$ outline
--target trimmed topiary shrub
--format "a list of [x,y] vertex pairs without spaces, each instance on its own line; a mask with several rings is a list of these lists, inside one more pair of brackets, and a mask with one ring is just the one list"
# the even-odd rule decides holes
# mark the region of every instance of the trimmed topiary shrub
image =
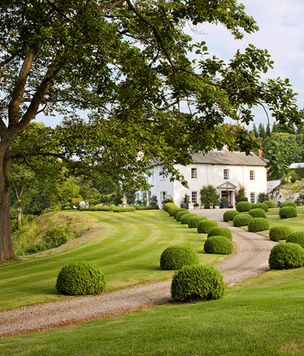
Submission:
[[299,232],[294,232],[287,236],[286,241],[288,243],[296,243],[300,245],[300,246],[304,248],[304,232],[302,231],[297,231]]
[[188,224],[189,219],[195,214],[192,214],[188,212],[188,214],[186,214],[182,215],[181,219],[180,220],[181,224]]
[[236,204],[236,210],[239,212],[248,212],[251,208],[251,203],[250,203],[247,201],[241,201]]
[[273,247],[270,254],[269,261],[269,265],[271,269],[286,269],[302,267],[304,264],[304,250],[299,244],[293,243],[282,243]]
[[266,213],[268,210],[268,205],[265,203],[256,203],[252,205],[251,209],[255,209],[259,208],[257,209],[263,209]]
[[267,219],[263,218],[255,218],[251,220],[248,225],[248,231],[253,232],[257,232],[261,231],[268,230],[270,229],[270,225]]
[[163,207],[164,211],[168,212],[170,208],[176,207],[177,209],[177,207],[174,203],[170,202],[169,202],[165,204],[164,205]]
[[188,212],[188,210],[183,208],[179,208],[176,210],[174,210],[172,216],[176,219],[177,214],[179,214],[179,213],[184,211]]
[[274,202],[270,200],[268,200],[263,203],[267,204],[268,208],[275,208],[276,206]]
[[200,221],[197,228],[197,232],[200,233],[208,233],[211,228],[218,226],[218,223],[216,221],[212,220],[202,220],[204,221]]
[[231,230],[229,228],[223,227],[214,227],[210,229],[208,233],[208,238],[212,236],[224,236],[230,240],[231,242],[233,237]]
[[261,217],[262,218],[266,218],[266,214],[264,209],[258,208],[254,208],[250,210],[249,213],[253,218]]
[[210,236],[206,241],[204,245],[204,250],[206,253],[215,254],[223,254],[227,255],[232,253],[233,251],[233,245],[231,241],[225,236]]
[[173,207],[171,208],[170,208],[168,212],[170,216],[174,217],[176,215],[174,214],[180,211],[180,208],[176,207]]
[[162,270],[176,270],[188,265],[199,264],[199,259],[197,254],[193,248],[182,246],[171,246],[164,250],[160,258],[160,266]]
[[233,220],[233,219],[235,216],[241,214],[238,211],[234,210],[230,210],[226,211],[223,215],[223,219],[226,223],[227,222],[231,220]]
[[280,219],[290,218],[297,217],[297,209],[294,207],[290,206],[286,206],[279,209],[279,213]]
[[194,215],[194,216],[191,217],[188,222],[188,227],[191,228],[197,228],[200,221],[205,220],[209,220],[206,217]]
[[286,239],[288,235],[292,234],[293,231],[292,230],[289,226],[273,226],[275,227],[271,227],[269,233],[269,238],[273,241],[285,240]]
[[60,271],[58,275],[56,284],[56,288],[60,293],[70,295],[76,295],[97,294],[101,293],[105,290],[106,286],[104,275],[99,266],[95,264],[90,262],[81,261],[71,263],[63,267]]
[[236,215],[233,219],[233,224],[236,228],[237,227],[247,226],[252,219],[253,219],[251,215],[247,214],[238,214],[240,215]]
[[182,216],[186,214],[187,214],[191,213],[186,209],[184,209],[179,211],[178,211],[175,218],[176,220],[176,221],[180,222]]
[[223,277],[218,270],[211,266],[192,265],[194,266],[185,266],[174,274],[171,286],[171,295],[175,301],[189,302],[194,301],[204,301],[218,299],[224,294],[225,288],[225,283]]
[[290,201],[285,201],[281,203],[279,207],[281,208],[285,207],[289,207],[290,206],[296,208],[296,204],[294,202]]

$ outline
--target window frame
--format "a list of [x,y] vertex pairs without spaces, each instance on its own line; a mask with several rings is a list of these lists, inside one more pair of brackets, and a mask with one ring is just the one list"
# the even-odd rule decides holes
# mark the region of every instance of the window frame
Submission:
[[196,167],[192,167],[190,172],[190,176],[192,180],[193,179],[196,180],[197,178],[197,169]]
[[229,180],[229,172],[230,174],[229,169],[225,168],[227,169],[223,169],[223,179],[225,180]]

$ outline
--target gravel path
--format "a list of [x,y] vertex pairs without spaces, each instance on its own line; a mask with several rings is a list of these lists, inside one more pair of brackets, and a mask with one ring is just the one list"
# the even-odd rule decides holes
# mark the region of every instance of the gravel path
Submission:
[[[170,292],[171,281],[149,283],[117,291],[110,292],[95,296],[89,296],[75,297],[56,302],[39,304],[0,312],[0,337],[49,329],[100,318],[121,314],[162,304],[167,303],[172,300]],[[268,260],[270,252],[275,243],[258,234],[250,233],[238,228],[236,228],[222,221],[223,209],[219,210],[193,210],[192,212],[198,215],[203,215],[210,219],[217,220],[220,226],[229,226],[233,234],[233,240],[235,247],[235,252],[230,256],[216,266],[224,276],[224,280],[229,286],[243,281],[263,273],[269,270],[268,264]]]

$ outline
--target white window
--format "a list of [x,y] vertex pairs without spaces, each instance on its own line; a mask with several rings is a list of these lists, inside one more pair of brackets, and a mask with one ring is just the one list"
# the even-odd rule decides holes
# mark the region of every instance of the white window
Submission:
[[160,192],[160,201],[163,202],[161,201],[165,200],[167,192],[166,194],[166,191],[162,191],[164,192]]
[[250,180],[255,180],[255,171],[254,170],[250,170]]
[[197,203],[197,195],[198,195],[196,191],[193,191],[191,194],[191,199],[192,203]]
[[191,168],[191,179],[197,179],[197,168]]
[[251,203],[255,203],[255,194],[256,193],[252,192],[250,194],[250,201]]
[[223,178],[224,180],[228,180],[229,178],[229,169],[224,169],[223,172]]

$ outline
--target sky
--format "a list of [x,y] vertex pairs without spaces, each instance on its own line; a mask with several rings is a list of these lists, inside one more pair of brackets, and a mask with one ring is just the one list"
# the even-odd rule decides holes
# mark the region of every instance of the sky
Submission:
[[[233,57],[238,48],[241,52],[250,42],[259,48],[268,50],[274,63],[274,69],[268,72],[268,77],[275,78],[279,77],[283,79],[289,78],[295,92],[299,94],[298,99],[298,104],[301,109],[304,105],[304,0],[244,0],[240,1],[245,5],[246,13],[254,17],[260,30],[253,34],[246,34],[243,40],[235,40],[228,30],[221,26],[208,25],[204,24],[189,33],[196,41],[206,41],[210,54],[215,55],[222,59],[227,60]],[[60,122],[60,117],[44,118],[38,116],[37,121],[42,121],[47,125],[54,126]],[[255,122],[257,127],[259,123],[267,124],[266,117],[262,110],[255,110],[256,117]]]

